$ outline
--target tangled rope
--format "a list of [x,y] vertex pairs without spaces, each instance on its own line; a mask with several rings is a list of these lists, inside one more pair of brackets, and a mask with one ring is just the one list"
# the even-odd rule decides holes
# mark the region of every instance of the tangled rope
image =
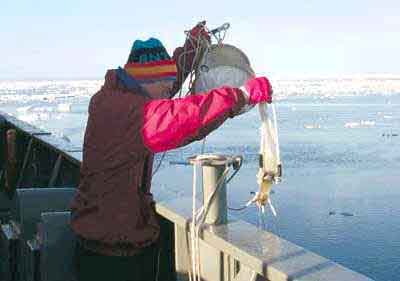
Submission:
[[[188,74],[189,79],[189,83],[188,90],[185,94],[186,95],[193,93],[193,87],[194,79],[197,68],[197,64],[202,55],[208,50],[210,46],[210,42],[203,37],[201,32],[198,32],[197,36],[192,35],[191,31],[185,31],[186,38],[185,42],[189,42],[191,46],[195,46],[195,48],[191,50],[187,50],[188,44],[184,44],[184,50],[179,56],[177,60],[178,65],[180,70],[179,76],[181,80]],[[190,65],[189,69],[186,69],[186,61],[187,57],[192,54],[194,54],[193,60],[191,65]],[[209,33],[209,32],[204,24],[199,23],[203,29]],[[183,87],[181,87],[178,97],[182,97],[183,91]],[[184,82],[182,80],[182,85]]]

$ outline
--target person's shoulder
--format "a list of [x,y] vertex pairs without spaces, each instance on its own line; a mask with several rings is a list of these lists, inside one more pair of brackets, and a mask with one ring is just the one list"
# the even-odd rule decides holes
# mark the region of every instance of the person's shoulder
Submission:
[[100,89],[97,90],[91,97],[89,103],[89,112],[91,112],[91,108],[101,101],[103,96],[108,92],[112,91],[115,86],[112,85],[117,83],[113,81],[116,79],[115,70],[113,69],[108,69],[105,75],[104,82]]
[[118,84],[118,82],[115,69],[111,69],[107,70],[104,78],[104,82],[100,89],[96,90],[98,91],[92,95],[91,100],[92,101],[97,99],[105,93],[111,91],[112,91],[117,88]]
[[107,70],[105,75],[103,87],[101,88],[114,88],[118,86],[118,81],[116,69],[110,69],[108,70]]

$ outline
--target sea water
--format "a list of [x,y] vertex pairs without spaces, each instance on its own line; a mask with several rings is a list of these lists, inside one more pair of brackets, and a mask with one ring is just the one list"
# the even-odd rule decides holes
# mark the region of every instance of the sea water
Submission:
[[[279,135],[283,168],[283,182],[273,187],[272,201],[278,213],[276,219],[268,210],[265,222],[267,229],[288,240],[377,280],[399,281],[400,270],[400,77],[354,77],[345,79],[273,80],[275,102],[278,115]],[[0,81],[0,109],[78,145],[82,144],[87,116],[87,108],[90,98],[102,85],[103,80],[79,80],[75,81]],[[250,192],[257,191],[256,175],[258,167],[259,133],[260,120],[256,109],[228,121],[220,128],[208,136],[204,148],[205,152],[244,156],[245,161],[240,171],[228,185],[228,203],[230,207],[242,207],[251,197]],[[157,200],[164,200],[191,195],[192,167],[174,164],[202,151],[203,143],[198,142],[166,154],[153,180],[153,191]],[[259,221],[256,206],[251,206],[243,211],[229,214],[257,225]],[[161,160],[158,154],[155,166]]]

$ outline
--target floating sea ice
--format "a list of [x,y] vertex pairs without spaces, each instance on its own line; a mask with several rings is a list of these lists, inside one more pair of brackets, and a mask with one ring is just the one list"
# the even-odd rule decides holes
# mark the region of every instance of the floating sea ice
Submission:
[[50,120],[50,114],[46,112],[40,112],[38,115],[40,121],[45,121]]
[[28,123],[33,123],[37,121],[38,121],[39,117],[37,114],[21,114],[23,115],[18,115],[17,118]]
[[36,113],[26,113],[18,114],[17,118],[18,118],[23,121],[30,123],[35,124],[35,122],[43,121],[47,121],[50,120],[50,114],[46,112],[40,112]]
[[375,121],[361,121],[361,125],[364,126],[374,126],[375,125]]
[[358,122],[349,122],[345,124],[344,127],[347,128],[353,128],[360,127],[360,123]]
[[71,110],[71,105],[70,103],[67,103],[63,104],[58,104],[57,109],[60,112],[70,112]]
[[28,106],[26,106],[17,108],[16,111],[21,113],[28,112],[32,107],[32,105]]
[[53,112],[53,108],[49,106],[42,106],[44,107],[39,107],[33,108],[32,112],[33,111],[38,112]]
[[368,127],[375,126],[375,121],[373,121],[363,120],[359,122],[349,122],[344,125],[345,128],[353,128],[364,127]]
[[304,128],[309,129],[320,129],[321,127],[321,125],[319,124],[304,124]]
[[390,115],[384,115],[383,118],[386,119],[391,119],[394,117]]
[[57,97],[55,94],[49,94],[45,96],[42,98],[42,99],[46,101],[52,103],[53,101],[54,103]]

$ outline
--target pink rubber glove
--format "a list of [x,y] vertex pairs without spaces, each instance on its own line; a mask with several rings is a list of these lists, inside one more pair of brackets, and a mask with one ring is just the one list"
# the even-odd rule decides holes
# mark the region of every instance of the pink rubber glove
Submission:
[[248,102],[249,104],[254,105],[260,103],[271,103],[272,101],[272,95],[273,91],[271,85],[269,81],[266,77],[260,77],[256,78],[250,79],[245,83],[245,85],[240,88],[245,94],[247,96]]

